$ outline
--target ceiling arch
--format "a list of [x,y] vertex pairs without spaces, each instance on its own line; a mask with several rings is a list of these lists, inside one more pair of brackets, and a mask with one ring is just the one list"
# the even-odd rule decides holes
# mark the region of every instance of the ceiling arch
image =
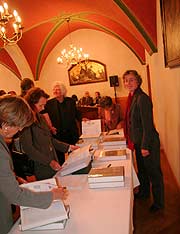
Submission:
[[[104,5],[104,0],[96,0],[92,1],[84,0],[53,0],[52,3],[48,0],[36,0],[35,4],[30,0],[23,1],[17,0],[9,0],[8,3],[11,8],[17,10],[23,21],[24,30],[22,39],[18,43],[31,68],[35,80],[38,80],[41,69],[48,55],[52,50],[69,32],[66,23],[67,16],[71,21],[70,30],[72,32],[79,29],[88,29],[99,30],[109,34],[125,43],[128,48],[132,50],[142,64],[145,64],[145,50],[150,54],[151,54],[157,51],[156,19],[156,1],[154,0],[149,1],[139,0],[134,1],[132,0],[106,0]],[[1,52],[0,54],[0,62],[1,60]],[[8,60],[5,62],[9,63]]]

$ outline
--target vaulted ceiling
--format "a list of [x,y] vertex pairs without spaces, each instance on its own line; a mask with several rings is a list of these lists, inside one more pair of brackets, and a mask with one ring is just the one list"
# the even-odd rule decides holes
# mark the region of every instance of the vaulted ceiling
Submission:
[[[51,1],[47,0],[38,0],[34,1],[30,0],[7,0],[10,9],[16,9],[21,17],[24,28],[22,38],[18,43],[18,44],[29,64],[35,80],[37,80],[43,65],[48,55],[52,50],[69,32],[66,23],[67,18],[70,18],[71,25],[70,30],[72,32],[79,29],[88,29],[99,30],[109,34],[123,42],[138,58],[142,64],[146,64],[145,57],[145,50],[150,54],[151,54],[157,51],[156,17],[156,0],[106,0],[94,0],[90,1],[86,0],[55,0]],[[21,76],[15,63],[5,49],[0,49],[0,63],[1,63],[10,69],[19,77]]]

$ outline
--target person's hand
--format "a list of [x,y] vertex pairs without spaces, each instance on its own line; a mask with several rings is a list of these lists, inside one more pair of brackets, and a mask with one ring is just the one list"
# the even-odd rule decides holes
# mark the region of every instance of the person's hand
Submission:
[[61,167],[59,163],[57,161],[53,160],[50,162],[50,166],[53,170],[57,171],[61,169]]
[[50,130],[53,135],[56,135],[57,133],[57,129],[56,128],[52,126],[51,128],[50,126]]
[[70,145],[70,150],[72,151],[77,149],[80,148],[79,146],[75,145]]
[[68,189],[67,191],[66,187],[60,187],[56,188],[53,188],[52,190],[53,196],[53,200],[66,200],[68,196]]
[[141,153],[143,157],[147,157],[150,153],[149,150],[141,149]]
[[19,184],[29,183],[26,181],[26,180],[21,177],[17,176],[16,177],[16,178]]
[[82,121],[86,121],[84,122],[91,120],[89,119],[84,117],[83,119],[82,117]]

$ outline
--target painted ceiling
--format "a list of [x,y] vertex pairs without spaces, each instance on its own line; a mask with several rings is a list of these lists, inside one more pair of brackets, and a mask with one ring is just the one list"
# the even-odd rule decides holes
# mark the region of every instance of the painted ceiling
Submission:
[[[18,45],[28,62],[32,71],[35,80],[38,80],[41,69],[48,55],[52,50],[69,32],[67,26],[67,18],[70,18],[71,25],[70,30],[72,32],[79,29],[88,29],[99,30],[109,34],[118,39],[126,45],[135,54],[142,64],[146,64],[145,57],[145,51],[151,54],[157,51],[156,17],[156,0],[121,0],[94,0],[90,1],[86,0],[38,0],[34,1],[30,0],[7,0],[10,9],[16,9],[21,17],[23,26],[24,26],[22,39],[18,43]],[[0,63],[9,68],[20,78],[20,73],[15,63],[5,49],[6,48],[1,48],[0,53]]]

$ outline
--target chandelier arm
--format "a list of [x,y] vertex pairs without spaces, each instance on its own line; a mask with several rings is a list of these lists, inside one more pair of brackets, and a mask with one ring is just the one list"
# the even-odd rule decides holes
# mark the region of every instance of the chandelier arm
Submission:
[[[9,13],[8,5],[9,4],[5,3],[2,5],[4,6],[0,5],[0,39],[2,39],[5,47],[5,45],[9,45],[16,44],[22,37],[22,31],[23,27],[21,25],[21,19],[18,14],[16,10],[13,11],[13,14]],[[13,31],[11,30],[15,31],[10,34],[9,32]]]

